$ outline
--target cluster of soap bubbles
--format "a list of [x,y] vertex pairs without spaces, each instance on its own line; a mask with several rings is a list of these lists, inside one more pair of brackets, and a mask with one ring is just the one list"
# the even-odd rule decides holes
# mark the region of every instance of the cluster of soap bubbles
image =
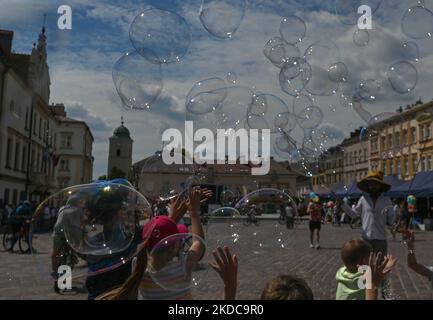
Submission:
[[114,83],[118,94],[122,101],[124,107],[129,110],[145,110],[150,109],[160,95],[163,88],[162,69],[163,64],[179,62],[187,53],[191,44],[192,38],[191,28],[185,19],[177,13],[155,8],[151,8],[138,14],[130,26],[129,34],[131,43],[135,50],[125,54],[114,64],[112,74]]
[[[124,107],[128,110],[149,110],[157,100],[163,89],[162,66],[171,63],[179,63],[188,52],[192,41],[192,31],[188,22],[179,14],[171,11],[154,8],[150,8],[139,13],[130,25],[129,36],[132,46],[135,50],[124,54],[113,66],[112,75],[115,87]],[[245,14],[247,4],[247,0],[203,0],[199,15],[200,20],[204,28],[212,35],[221,39],[231,38],[239,27]],[[232,73],[228,75],[228,81],[236,83],[236,75]]]

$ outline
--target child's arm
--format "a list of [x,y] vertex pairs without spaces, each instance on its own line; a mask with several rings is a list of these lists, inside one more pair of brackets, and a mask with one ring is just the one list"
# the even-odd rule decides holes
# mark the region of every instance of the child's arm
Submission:
[[211,263],[211,267],[217,272],[223,281],[225,286],[224,291],[224,300],[235,300],[236,297],[237,285],[238,260],[236,255],[232,255],[227,247],[224,247],[224,251],[221,247],[218,247],[217,250],[213,251],[213,255],[216,263]]
[[[200,197],[201,192],[200,189],[194,188],[190,190],[188,201],[188,206],[191,222],[192,234],[201,238],[204,239],[204,233],[201,222],[200,217],[200,206],[201,202]],[[196,265],[203,256],[205,251],[205,247],[203,243],[196,238],[193,237],[191,246],[188,253],[187,268],[187,274],[190,275]]]
[[409,268],[410,268],[417,273],[425,277],[430,278],[432,277],[432,271],[431,271],[423,265],[418,263],[416,258],[414,244],[415,240],[414,233],[409,231],[406,233],[407,241],[406,241],[409,251],[408,250],[407,263]]

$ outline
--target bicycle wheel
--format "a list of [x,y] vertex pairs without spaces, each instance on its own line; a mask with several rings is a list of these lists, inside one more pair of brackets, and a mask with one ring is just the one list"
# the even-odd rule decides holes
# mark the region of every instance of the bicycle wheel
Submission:
[[9,227],[3,235],[3,247],[5,251],[11,250],[12,248],[13,238],[13,234]]
[[31,249],[31,233],[30,226],[29,224],[22,226],[22,230],[19,239],[19,248],[21,252],[21,253],[25,254],[30,253]]
[[21,253],[25,254],[30,253],[31,249],[29,248],[31,248],[29,235],[24,234],[19,237],[19,248],[21,252]]

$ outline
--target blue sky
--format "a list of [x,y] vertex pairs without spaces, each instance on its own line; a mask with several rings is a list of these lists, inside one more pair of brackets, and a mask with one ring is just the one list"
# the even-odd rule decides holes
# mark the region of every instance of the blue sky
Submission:
[[[283,99],[291,109],[293,98],[281,91],[278,81],[278,70],[263,56],[263,49],[267,40],[278,35],[278,28],[283,16],[296,15],[303,19],[307,26],[307,36],[300,45],[301,53],[311,44],[319,40],[336,43],[339,49],[340,60],[348,66],[352,81],[383,77],[387,66],[398,57],[395,48],[396,42],[406,40],[401,31],[401,18],[407,8],[416,5],[417,1],[407,0],[397,2],[392,0],[358,1],[362,3],[381,3],[380,7],[373,16],[374,28],[370,33],[371,42],[365,49],[353,45],[352,36],[355,28],[341,23],[335,12],[335,1],[267,0],[250,0],[242,23],[232,40],[218,40],[209,35],[200,23],[198,16],[201,0],[168,1],[152,0],[96,1],[74,0],[65,1],[45,0],[0,0],[0,28],[15,30],[14,47],[15,52],[29,53],[41,27],[43,14],[47,13],[48,56],[52,83],[51,90],[51,102],[64,102],[70,115],[88,121],[96,140],[94,145],[95,167],[95,177],[105,173],[107,163],[108,139],[123,114],[135,142],[133,160],[137,161],[153,153],[161,144],[159,133],[163,127],[181,127],[185,118],[185,97],[193,85],[198,81],[216,76],[224,78],[229,71],[237,74],[237,84],[275,95]],[[188,53],[180,62],[163,66],[164,87],[159,99],[149,112],[128,112],[123,109],[111,78],[112,66],[125,53],[133,50],[128,35],[130,25],[138,13],[153,6],[175,12],[185,18],[191,27],[193,40]],[[372,114],[394,110],[399,106],[415,102],[420,95],[425,101],[433,99],[429,86],[432,82],[433,52],[432,39],[416,41],[420,49],[421,61],[415,64],[419,74],[418,86],[411,94],[403,95],[394,94],[385,83],[377,101],[365,105]],[[354,111],[341,105],[337,94],[331,97],[316,97],[316,103],[324,113],[323,128],[339,139],[363,123]],[[73,31],[61,31],[57,29],[57,7],[62,4],[71,5],[73,12]],[[295,137],[302,140],[302,129],[292,132]],[[433,0],[425,0],[426,7],[433,10]]]

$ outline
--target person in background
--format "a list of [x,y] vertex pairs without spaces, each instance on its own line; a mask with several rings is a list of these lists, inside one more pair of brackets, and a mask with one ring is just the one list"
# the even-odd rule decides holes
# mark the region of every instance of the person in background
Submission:
[[341,219],[342,213],[342,211],[341,204],[337,204],[337,202],[334,206],[333,211],[333,224],[337,224],[340,228],[341,224],[341,223],[342,217]]
[[43,225],[42,230],[43,232],[47,232],[50,231],[51,219],[51,212],[49,204],[44,207],[43,214]]
[[400,199],[396,199],[395,202],[393,209],[394,210],[395,218],[394,224],[390,227],[390,231],[392,235],[394,242],[396,239],[396,233],[399,232],[400,227],[402,218],[402,214],[405,207],[405,203],[404,200]]
[[292,203],[290,202],[286,204],[283,212],[285,212],[286,226],[288,229],[292,229],[294,226],[294,221],[296,213],[295,210],[296,210],[296,204],[294,204],[295,207],[292,207]]
[[[309,218],[310,240],[310,248],[320,249],[320,234],[321,226],[322,212],[322,208],[320,204],[320,199],[316,193],[313,192],[309,194],[310,202],[307,208],[307,214],[309,214]],[[316,231],[316,238],[317,242],[315,247],[314,245],[314,234]]]
[[407,211],[408,215],[406,217],[406,229],[409,230],[410,230],[414,220],[415,215],[417,212],[417,200],[415,196],[411,195],[410,194],[407,198],[406,203],[407,201]]
[[372,247],[374,252],[382,252],[385,256],[387,253],[387,241],[386,226],[394,223],[394,210],[387,210],[392,208],[392,203],[389,197],[385,197],[384,193],[390,189],[390,185],[383,181],[383,172],[371,172],[370,174],[359,182],[357,186],[364,193],[354,208],[349,207],[346,203],[342,203],[340,198],[338,201],[345,213],[353,219],[361,216],[362,224],[362,239],[369,243]]
[[52,231],[56,222],[57,218],[57,210],[53,204],[50,208],[51,223],[50,224],[50,231]]

